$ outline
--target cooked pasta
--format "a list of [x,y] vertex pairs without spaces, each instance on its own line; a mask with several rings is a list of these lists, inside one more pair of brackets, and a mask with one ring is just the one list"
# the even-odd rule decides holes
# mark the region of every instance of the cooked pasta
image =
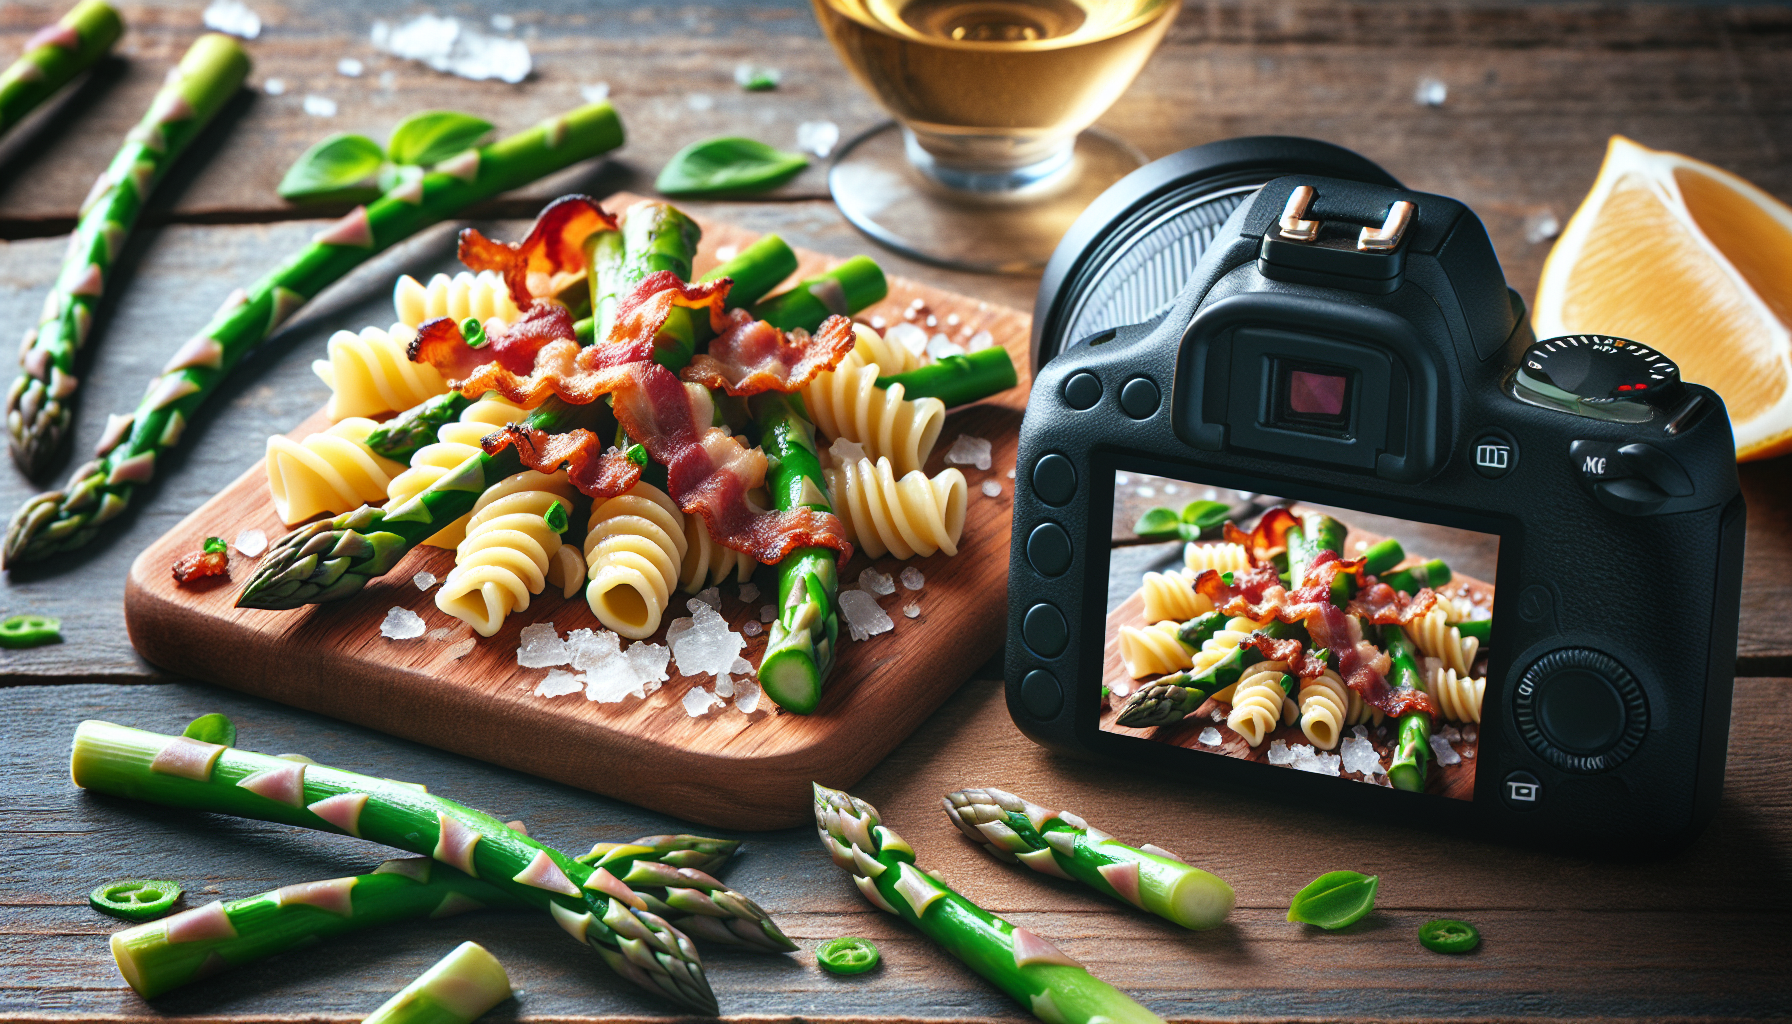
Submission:
[[1193,664],[1191,651],[1181,643],[1177,635],[1179,622],[1160,622],[1142,629],[1123,625],[1119,631],[1119,650],[1122,661],[1132,678],[1160,675],[1190,668]]
[[1193,589],[1190,577],[1178,572],[1159,573],[1148,572],[1143,575],[1141,588],[1145,621],[1153,623],[1165,620],[1185,621],[1214,609],[1211,600]]
[[1322,676],[1303,680],[1297,699],[1301,732],[1320,750],[1333,750],[1339,743],[1351,709],[1353,694],[1335,671],[1328,668]]
[[399,322],[413,328],[430,319],[447,316],[459,321],[471,316],[477,316],[482,323],[495,317],[510,323],[516,322],[521,315],[503,279],[493,271],[482,271],[476,275],[463,271],[451,278],[444,274],[436,274],[426,286],[410,275],[403,275],[397,280],[394,290],[394,304]]
[[1433,670],[1429,692],[1437,702],[1444,717],[1449,721],[1459,723],[1479,723],[1486,682],[1485,677],[1473,678],[1458,674],[1454,669],[1439,667]]
[[349,511],[364,504],[384,500],[390,480],[405,468],[400,464],[374,454],[364,442],[377,423],[368,419],[353,416],[298,443],[280,434],[267,438],[266,470],[275,508],[284,523],[291,525],[325,512],[335,514]]
[[[466,525],[466,536],[456,548],[456,565],[436,593],[436,607],[470,624],[482,636],[493,636],[510,613],[527,609],[532,595],[542,593],[562,540],[545,518],[556,503],[571,509],[573,489],[564,471],[553,474],[517,474],[488,489],[477,502]],[[535,477],[525,483],[517,479],[526,475]],[[506,488],[515,480],[520,485]]]
[[685,516],[664,492],[649,483],[638,482],[627,491],[593,506],[583,547],[589,582],[586,592],[588,604],[601,623],[622,636],[636,640],[647,638],[658,630],[686,553]]
[[547,578],[550,585],[559,588],[563,597],[570,598],[577,594],[586,582],[586,564],[578,545],[564,542],[550,560]]
[[1363,700],[1361,696],[1352,689],[1349,693],[1349,707],[1346,721],[1348,725],[1368,724],[1379,725],[1385,720],[1385,714],[1378,708]]
[[[386,489],[391,505],[407,500],[482,451],[479,444],[483,437],[505,424],[525,420],[528,409],[508,401],[495,393],[489,393],[465,409],[456,421],[445,424],[437,431],[438,442],[420,448],[411,459],[410,468],[393,478]],[[423,543],[444,548],[456,548],[464,538],[469,515],[456,520]],[[494,485],[515,490],[538,486],[543,474],[526,470]]]
[[1285,716],[1292,722],[1295,708],[1280,682],[1287,669],[1286,663],[1277,661],[1260,662],[1246,670],[1234,688],[1232,708],[1227,718],[1227,726],[1243,738],[1252,748],[1257,747]]
[[1190,542],[1184,546],[1184,565],[1192,576],[1209,569],[1220,572],[1248,570],[1250,566],[1249,556],[1242,545],[1229,543],[1202,543]]
[[[1223,659],[1254,631],[1268,624],[1268,620],[1257,621],[1242,617],[1234,617],[1202,644],[1201,650],[1194,655],[1192,669],[1197,672],[1204,671]],[[1212,695],[1214,699],[1224,702],[1230,702],[1233,686],[1228,686]]]
[[699,515],[685,516],[685,552],[679,572],[680,590],[693,594],[727,580],[731,575],[739,582],[746,582],[758,565],[751,557],[715,542],[711,537],[705,520]]
[[943,552],[948,556],[956,555],[964,523],[967,500],[967,483],[960,469],[948,468],[929,479],[919,469],[896,478],[889,457],[878,457],[874,466],[869,457],[841,467],[824,470],[829,502],[844,527],[847,538],[873,559],[889,554],[901,560]]
[[1478,652],[1479,640],[1473,637],[1463,637],[1459,629],[1448,624],[1448,614],[1442,607],[1433,609],[1404,627],[1406,633],[1423,655],[1440,659],[1445,667],[1464,675],[1468,674]]
[[859,365],[877,364],[883,376],[907,372],[922,365],[924,360],[898,341],[892,339],[865,325],[855,324],[855,346],[842,364],[851,363]]
[[923,469],[944,425],[945,407],[938,398],[926,397],[905,401],[903,385],[893,384],[888,390],[875,386],[881,369],[875,364],[842,365],[834,371],[823,371],[801,390],[804,402],[816,426],[829,438],[844,437],[861,445],[870,458],[888,457],[896,473],[904,475]]
[[334,333],[327,345],[328,358],[314,361],[311,368],[332,391],[327,413],[334,421],[353,416],[377,416],[406,409],[448,390],[445,380],[432,365],[410,361],[407,351],[416,331],[402,324],[394,324],[390,332],[369,326],[358,334],[345,330]]

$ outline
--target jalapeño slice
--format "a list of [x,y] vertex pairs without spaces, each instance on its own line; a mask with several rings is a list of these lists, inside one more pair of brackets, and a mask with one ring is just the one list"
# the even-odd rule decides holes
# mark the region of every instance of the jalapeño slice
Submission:
[[825,970],[835,974],[848,975],[863,973],[877,966],[881,958],[878,948],[868,940],[850,936],[828,940],[816,948],[817,963]]
[[1419,937],[1421,944],[1426,948],[1437,952],[1454,954],[1469,952],[1478,946],[1480,939],[1478,930],[1466,922],[1448,919],[1438,919],[1426,923],[1420,930]]
[[106,883],[94,889],[90,895],[90,905],[101,912],[129,921],[146,921],[166,913],[182,895],[182,889],[176,882],[160,880],[126,879]]

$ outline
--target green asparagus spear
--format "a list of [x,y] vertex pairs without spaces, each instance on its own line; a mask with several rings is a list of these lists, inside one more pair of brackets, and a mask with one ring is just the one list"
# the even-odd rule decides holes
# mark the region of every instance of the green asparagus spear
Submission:
[[739,849],[740,841],[717,839],[686,834],[641,837],[625,844],[599,842],[589,852],[574,859],[592,866],[609,866],[625,859],[631,864],[637,860],[650,860],[680,868],[690,868],[712,874],[720,870]]
[[[1159,678],[1133,692],[1121,707],[1115,723],[1132,729],[1172,725],[1194,713],[1210,695],[1238,681],[1245,669],[1264,660],[1263,655],[1254,648],[1234,648],[1219,661],[1201,672],[1192,674],[1185,672]],[[1306,630],[1297,624],[1270,621],[1259,632],[1276,639],[1291,638],[1306,640]]]
[[1186,928],[1200,930],[1220,925],[1235,904],[1234,890],[1221,879],[1150,845],[1138,850],[1122,844],[1068,811],[1052,811],[999,789],[969,789],[946,795],[941,803],[958,829],[999,859],[1023,865],[1042,874],[1073,880]]
[[1481,647],[1486,648],[1491,638],[1491,618],[1486,619],[1476,619],[1461,621],[1453,624],[1463,638],[1473,637],[1480,641]]
[[916,867],[914,849],[882,823],[876,808],[843,792],[814,785],[814,807],[820,839],[836,864],[850,872],[861,893],[875,906],[910,923],[1047,1024],[1147,1024],[1161,1019],[1120,991],[1092,975],[1049,942],[986,911]]
[[[700,864],[723,861],[739,843],[692,836],[662,836],[639,840],[632,844],[598,844],[590,853],[575,859],[594,867],[604,867],[643,898],[647,908],[696,938],[773,952],[792,952],[798,948],[757,904],[713,878]],[[668,857],[690,862],[683,865],[669,861]],[[713,851],[725,845],[726,851],[716,855]]]
[[3,552],[7,564],[38,560],[85,545],[127,506],[137,488],[153,478],[157,457],[177,443],[187,423],[245,355],[311,297],[375,253],[473,202],[521,185],[550,172],[616,147],[622,140],[621,123],[607,102],[579,108],[531,129],[444,161],[424,176],[395,188],[369,207],[360,207],[250,288],[228,299],[204,331],[179,349],[132,416],[114,420],[98,458],[77,469],[66,489],[35,496],[19,508],[9,525]]
[[[741,251],[733,258],[699,279],[705,281],[725,276],[733,278],[727,301],[729,307],[749,307],[796,269],[797,261],[793,251],[778,235],[767,235]],[[594,316],[576,322],[575,331],[581,344],[590,344],[597,335],[597,320],[608,318],[619,296],[612,292],[606,296],[609,304],[606,310],[594,309]],[[620,237],[604,244],[616,252],[605,251],[603,259],[607,266],[614,266],[620,258],[621,241]],[[596,272],[599,259],[588,259],[588,263]],[[598,278],[593,276],[593,294],[596,295]],[[595,237],[589,244],[597,245]],[[604,269],[603,274],[614,273]]]
[[[778,613],[768,632],[768,642],[758,670],[758,679],[766,694],[787,711],[804,715],[814,711],[834,664],[839,628],[836,598],[838,587],[837,553],[827,547],[798,548],[778,563]],[[770,392],[754,397],[751,406],[768,462],[767,488],[779,512],[803,505],[821,512],[832,512],[817,454],[813,424],[805,417],[799,396]]]
[[0,75],[0,136],[8,132],[36,107],[107,53],[122,34],[124,26],[116,10],[104,0],[83,0],[63,16],[58,22],[39,31],[27,41],[24,53]]
[[93,187],[72,235],[62,270],[45,303],[43,320],[29,333],[21,355],[22,372],[7,394],[6,419],[13,458],[27,475],[34,476],[49,468],[68,432],[78,381],[74,374],[76,356],[85,341],[109,271],[156,184],[221,107],[239,89],[250,67],[249,59],[235,41],[224,35],[206,34],[193,44],[157,93],[148,110]]
[[[171,737],[89,720],[76,730],[71,760],[72,777],[78,787],[160,804],[348,834],[435,858],[463,870],[529,906],[547,911],[578,942],[588,945],[622,976],[698,1012],[714,1014],[718,1009],[691,940],[644,907],[607,869],[595,869],[545,846],[486,815],[397,782],[215,745],[185,737]],[[164,920],[174,943],[231,937],[236,932],[221,903],[213,903]]]
[[1380,580],[1396,590],[1415,595],[1423,587],[1439,588],[1451,580],[1452,574],[1446,563],[1438,559],[1433,559],[1427,562],[1380,576]]
[[[1424,792],[1432,750],[1430,746],[1431,717],[1422,711],[1411,711],[1399,717],[1396,724],[1396,745],[1387,772],[1390,784],[1396,788],[1414,792]],[[1427,691],[1423,676],[1418,666],[1416,649],[1401,626],[1389,626],[1382,629],[1383,644],[1393,663],[1390,685]]]
[[847,315],[883,299],[888,293],[887,281],[878,265],[868,257],[856,256],[818,276],[802,281],[789,290],[758,303],[752,310],[754,316],[786,330],[812,322],[818,324],[829,315]]
[[907,372],[877,379],[876,386],[887,390],[892,384],[903,384],[906,398],[937,397],[949,408],[977,401],[1016,386],[1018,379],[1011,357],[1003,347],[994,346],[966,355],[945,357]]
[[512,995],[512,988],[506,972],[494,956],[478,944],[469,941],[463,943],[376,1010],[362,1024],[469,1024]]

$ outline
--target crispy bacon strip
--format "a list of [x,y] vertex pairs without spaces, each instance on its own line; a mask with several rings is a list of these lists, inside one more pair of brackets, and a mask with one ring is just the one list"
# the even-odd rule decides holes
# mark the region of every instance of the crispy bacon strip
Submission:
[[1287,593],[1274,566],[1267,563],[1242,573],[1233,573],[1233,583],[1225,583],[1222,574],[1215,570],[1203,570],[1193,582],[1194,589],[1211,600],[1217,610],[1228,616],[1242,616],[1259,621],[1277,612],[1286,602]]
[[1244,546],[1254,566],[1267,565],[1272,555],[1286,549],[1286,536],[1290,529],[1299,527],[1299,521],[1287,507],[1278,506],[1263,514],[1251,532],[1247,534],[1229,521],[1224,526],[1225,541]]
[[1362,637],[1360,631],[1341,609],[1327,604],[1323,609],[1309,616],[1305,622],[1314,647],[1332,650],[1338,658],[1338,672],[1348,687],[1389,716],[1396,717],[1414,711],[1422,711],[1434,717],[1438,714],[1438,707],[1427,693],[1408,687],[1394,688],[1388,685],[1386,674],[1392,664],[1389,656]]
[[743,309],[730,310],[729,327],[711,342],[708,353],[696,355],[681,376],[687,381],[723,389],[731,396],[749,396],[767,391],[794,392],[823,371],[834,369],[852,350],[856,339],[850,318],[831,315],[813,335],[787,334],[763,320],[755,320]]
[[474,228],[463,229],[459,237],[458,255],[462,263],[475,272],[492,269],[502,276],[518,308],[527,310],[539,296],[552,296],[571,278],[586,273],[583,244],[589,235],[602,230],[617,230],[618,221],[589,196],[577,194],[557,198],[541,211],[526,237],[519,243],[503,243],[488,238]]
[[1254,648],[1268,661],[1280,661],[1288,664],[1290,672],[1302,679],[1316,678],[1324,674],[1328,666],[1324,657],[1305,649],[1305,645],[1298,639],[1275,639],[1261,632],[1254,632],[1239,644],[1241,648]]
[[450,380],[466,377],[482,366],[493,363],[516,374],[528,375],[534,369],[538,355],[543,348],[557,340],[576,341],[573,319],[566,308],[555,303],[541,303],[529,308],[517,323],[497,328],[487,335],[487,343],[476,349],[466,344],[457,322],[446,317],[432,319],[423,323],[406,351],[411,361],[431,364]]
[[708,308],[711,328],[719,335],[729,322],[723,311],[727,294],[732,284],[731,279],[724,278],[709,282],[689,283],[682,281],[671,271],[658,271],[643,278],[631,293],[618,302],[609,341],[626,343],[652,339],[664,324],[673,308],[679,306],[695,309]]
[[1376,580],[1366,587],[1362,587],[1347,605],[1345,611],[1380,625],[1405,625],[1428,613],[1437,603],[1438,595],[1429,588],[1422,588],[1414,595],[1395,590],[1385,583]]
[[482,439],[482,448],[492,454],[514,445],[524,465],[539,472],[552,473],[564,466],[572,483],[584,494],[600,500],[625,493],[640,479],[641,469],[618,448],[611,446],[606,449],[602,439],[590,431],[579,428],[558,435],[512,423]]

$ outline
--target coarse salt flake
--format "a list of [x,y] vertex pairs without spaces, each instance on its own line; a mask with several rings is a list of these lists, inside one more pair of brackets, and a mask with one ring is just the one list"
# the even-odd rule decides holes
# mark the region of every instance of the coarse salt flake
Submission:
[[923,572],[916,567],[910,566],[904,568],[899,577],[903,586],[910,591],[918,591],[923,588],[925,580]]
[[473,80],[499,79],[513,84],[523,81],[532,71],[532,59],[526,44],[522,40],[493,36],[464,25],[456,18],[422,14],[396,25],[380,20],[374,21],[370,38],[376,47],[403,59],[419,61],[437,70]]
[[1217,728],[1210,726],[1203,729],[1197,738],[1197,742],[1201,745],[1206,746],[1219,746],[1222,741],[1221,735]]
[[337,60],[337,72],[345,77],[358,78],[365,72],[365,66],[360,60],[350,57],[344,57]]
[[762,689],[756,681],[751,679],[736,680],[734,703],[735,708],[744,714],[751,714],[758,708],[762,694]]
[[981,330],[972,335],[968,341],[967,348],[969,352],[978,352],[993,347],[995,343],[992,333],[986,330]]
[[712,586],[701,591],[697,594],[695,599],[713,608],[720,609],[721,597],[719,587]]
[[904,606],[902,610],[905,617],[912,619],[918,618],[920,614],[920,609],[917,603],[911,602]]
[[822,158],[828,157],[839,140],[840,134],[839,128],[833,121],[804,121],[798,125],[796,136],[798,148]]
[[518,666],[526,668],[543,668],[568,664],[571,658],[566,642],[560,638],[553,622],[525,625],[520,633],[517,654]]
[[577,692],[584,688],[584,684],[572,673],[557,668],[549,671],[544,679],[539,682],[533,691],[535,695],[545,697],[558,697]]
[[987,480],[982,483],[981,488],[983,495],[994,498],[1002,495],[1002,488],[1000,484],[993,480]]
[[751,582],[741,583],[738,589],[738,597],[741,602],[749,604],[757,600],[760,595],[759,588]]
[[895,624],[877,603],[873,595],[862,590],[853,589],[841,592],[838,599],[841,613],[846,620],[852,639],[861,641],[893,629]]
[[611,90],[610,84],[606,81],[580,86],[580,96],[586,103],[596,103],[601,102],[609,98]]
[[700,717],[706,714],[712,707],[721,702],[707,689],[700,686],[694,686],[687,692],[681,702],[687,715],[692,718]]
[[287,90],[287,86],[284,79],[276,77],[267,79],[263,85],[263,90],[267,95],[274,96],[279,96],[284,94]]
[[380,626],[381,635],[389,639],[402,640],[422,637],[426,631],[424,620],[416,612],[395,605],[388,612]]
[[748,637],[755,637],[760,635],[764,632],[764,628],[762,624],[756,620],[749,620],[741,625],[741,630],[742,634]]
[[253,40],[259,36],[262,26],[259,16],[239,0],[213,0],[202,13],[203,24],[212,30]]
[[952,465],[974,465],[977,469],[987,471],[992,466],[991,442],[986,439],[967,434],[961,434],[955,440],[945,456],[945,463]]
[[436,577],[431,573],[427,571],[419,571],[412,578],[413,584],[421,591],[426,591],[435,586],[438,581]]
[[1430,737],[1430,744],[1437,757],[1438,764],[1448,766],[1460,763],[1462,758],[1444,737],[1435,734]]
[[895,583],[890,575],[878,572],[874,567],[868,567],[861,572],[857,582],[861,589],[874,594],[886,596],[895,592]]
[[953,342],[943,333],[936,333],[929,338],[926,349],[927,356],[935,360],[939,360],[954,356],[964,355],[964,348]]
[[252,528],[240,531],[235,540],[234,545],[239,552],[248,557],[257,557],[267,549],[268,541],[265,531]]
[[314,94],[307,94],[302,101],[302,106],[305,113],[312,116],[323,117],[334,117],[338,111],[338,105],[334,100]]

